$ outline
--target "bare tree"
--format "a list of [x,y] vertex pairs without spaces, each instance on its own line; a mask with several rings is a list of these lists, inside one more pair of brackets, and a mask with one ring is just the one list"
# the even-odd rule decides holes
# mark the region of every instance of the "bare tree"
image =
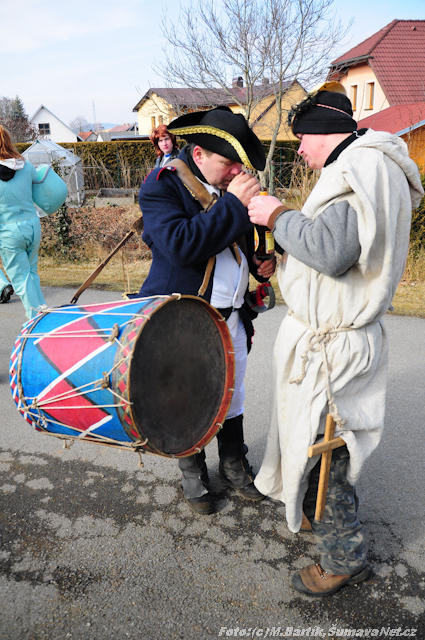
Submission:
[[78,115],[78,116],[69,122],[69,126],[72,131],[77,134],[81,132],[90,131],[92,130],[92,124],[88,122],[86,118],[82,115]]
[[[167,21],[167,14],[162,15],[161,25],[168,44],[164,48],[166,63],[154,65],[155,70],[164,80],[168,87],[183,86],[201,93],[205,104],[224,104],[223,95],[227,96],[228,104],[237,104],[252,126],[257,113],[256,108],[265,97],[271,95],[275,103],[273,107],[275,115],[272,126],[270,148],[267,159],[266,171],[268,175],[279,129],[287,113],[283,106],[283,98],[291,83],[297,81],[306,88],[324,77],[336,44],[344,38],[351,24],[346,29],[335,18],[331,11],[333,0],[217,0],[204,0],[198,4],[181,8],[178,21],[174,24]],[[214,99],[217,90],[221,96],[220,101]],[[238,79],[242,79],[244,91]]]
[[18,95],[13,99],[6,97],[0,97],[0,123],[9,131],[13,143],[19,143],[32,142],[37,138],[38,132],[37,128],[29,122],[28,116],[25,111],[24,106]]

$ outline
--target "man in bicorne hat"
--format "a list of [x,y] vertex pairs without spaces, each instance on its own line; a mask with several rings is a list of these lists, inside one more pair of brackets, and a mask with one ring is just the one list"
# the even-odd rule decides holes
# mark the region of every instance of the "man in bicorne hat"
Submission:
[[[139,192],[139,201],[144,221],[144,240],[151,250],[153,259],[150,272],[140,291],[141,296],[166,295],[177,293],[201,296],[220,311],[226,320],[234,343],[236,369],[234,393],[227,417],[217,436],[220,462],[220,474],[247,499],[258,501],[265,497],[253,486],[254,475],[245,456],[247,449],[244,443],[243,427],[244,377],[253,330],[244,299],[248,285],[249,271],[262,283],[272,275],[275,267],[274,261],[260,262],[254,258],[253,228],[247,213],[247,205],[260,189],[258,179],[242,171],[243,164],[249,169],[263,170],[265,165],[265,154],[261,144],[242,115],[233,113],[226,106],[207,111],[191,113],[177,118],[167,127],[170,132],[183,138],[189,143],[178,156],[213,197],[219,198],[207,212],[180,179],[175,167],[170,165],[155,170],[148,175]],[[182,487],[187,504],[197,513],[208,514],[215,511],[214,501],[209,488],[205,451],[178,460],[182,475]],[[215,257],[214,266],[208,279],[207,264]],[[244,237],[245,252],[234,243]]]
[[[409,157],[405,141],[389,133],[363,129],[358,132],[350,102],[341,83],[328,83],[291,110],[289,122],[300,141],[298,152],[312,169],[322,169],[320,177],[301,211],[292,210],[270,196],[253,198],[249,206],[251,221],[269,226],[285,254],[276,274],[283,297],[289,308],[278,335],[274,355],[275,373],[271,423],[264,460],[254,483],[261,492],[285,503],[288,526],[293,533],[300,530],[304,513],[310,522],[320,556],[320,563],[310,565],[294,574],[292,584],[298,591],[311,596],[328,596],[346,584],[364,581],[369,573],[362,527],[357,517],[358,500],[354,488],[364,462],[378,444],[383,430],[388,359],[387,335],[381,319],[389,307],[403,273],[408,249],[411,212],[419,203],[423,193],[417,166]],[[333,450],[324,520],[319,522],[314,519],[320,460],[308,457],[309,446],[323,439],[326,416],[330,412],[336,423],[335,436],[340,436],[347,445]]]

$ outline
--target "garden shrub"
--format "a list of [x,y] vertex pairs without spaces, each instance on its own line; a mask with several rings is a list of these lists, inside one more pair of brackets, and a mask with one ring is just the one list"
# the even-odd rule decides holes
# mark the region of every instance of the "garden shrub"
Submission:
[[[76,209],[68,208],[67,215],[69,220],[68,229],[68,244],[65,251],[62,242],[58,239],[57,226],[55,214],[41,218],[42,234],[40,249],[40,255],[64,257],[80,260],[95,258],[104,259],[124,237],[130,229],[131,225],[140,214],[138,206],[130,207],[107,207],[103,208],[83,207]],[[151,252],[139,235],[134,234],[125,245],[127,255],[132,259],[143,259],[151,257]]]
[[[412,220],[410,238],[410,247],[411,251],[418,252],[422,249],[425,249],[425,195],[421,200],[421,201],[417,209],[412,212]],[[425,174],[421,174],[422,185],[425,190]]]

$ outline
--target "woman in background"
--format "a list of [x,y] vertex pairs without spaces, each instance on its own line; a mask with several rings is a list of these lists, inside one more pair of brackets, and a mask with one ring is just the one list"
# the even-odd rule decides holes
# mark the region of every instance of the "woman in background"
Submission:
[[161,167],[178,156],[180,152],[176,143],[176,138],[173,134],[169,132],[166,125],[162,124],[151,131],[150,139],[156,148],[157,156],[155,168]]
[[41,238],[41,228],[40,221],[33,203],[32,194],[32,183],[38,180],[37,174],[34,166],[23,158],[13,146],[9,132],[0,124],[0,255],[4,269],[7,273],[10,282],[6,280],[0,271],[1,302],[7,302],[14,291],[20,297],[25,309],[26,315],[30,319],[36,315],[41,306],[46,305],[40,286],[39,277],[37,273],[38,250]]

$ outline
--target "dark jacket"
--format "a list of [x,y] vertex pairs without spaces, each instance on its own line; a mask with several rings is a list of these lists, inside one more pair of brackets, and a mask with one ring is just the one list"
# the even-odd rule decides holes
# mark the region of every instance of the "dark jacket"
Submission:
[[[168,162],[178,157],[180,152],[181,151],[177,148],[173,148],[173,150],[169,159]],[[155,168],[159,168],[163,158],[164,154],[160,154],[156,159],[155,164]]]
[[[166,166],[160,169],[155,169],[149,174],[140,188],[139,203],[143,214],[144,224],[143,241],[151,248],[153,260],[150,272],[140,291],[141,296],[166,295],[174,293],[197,295],[204,276],[206,266],[209,258],[217,254],[237,241],[245,251],[251,271],[256,278],[256,268],[252,261],[254,250],[253,228],[248,216],[247,211],[238,198],[230,193],[224,193],[207,213],[203,213],[201,205],[191,194],[178,177],[174,168]],[[208,302],[211,296],[212,276],[204,297]],[[180,153],[179,158],[186,162],[186,148]],[[263,278],[257,280],[264,282]]]

